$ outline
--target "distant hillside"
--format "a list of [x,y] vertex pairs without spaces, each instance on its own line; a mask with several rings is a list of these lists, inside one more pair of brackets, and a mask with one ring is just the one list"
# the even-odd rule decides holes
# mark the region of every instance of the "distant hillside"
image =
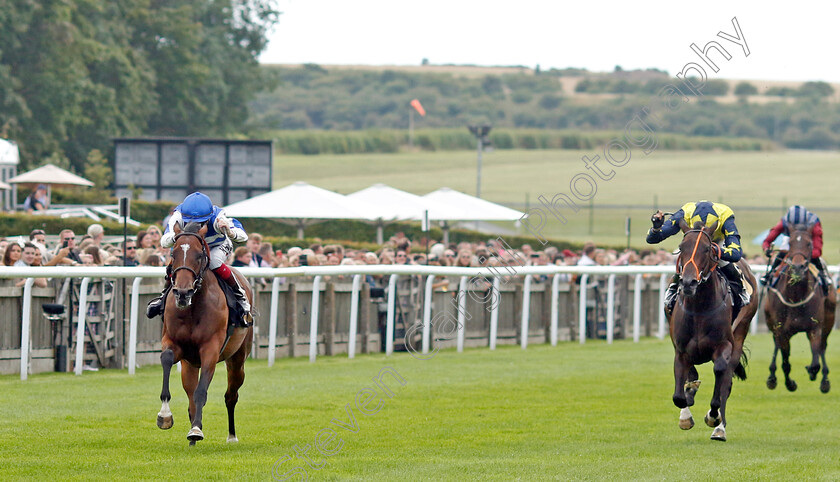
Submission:
[[[463,127],[468,124],[487,123],[495,127],[552,129],[619,130],[665,85],[672,81],[667,73],[656,69],[594,73],[581,69],[570,69],[541,71],[521,66],[504,67],[448,66],[326,66],[306,65],[266,65],[263,70],[279,79],[276,90],[261,93],[251,105],[250,128],[260,130],[314,129],[327,130],[408,129],[410,100],[419,98],[427,113],[426,117],[415,116],[416,128]],[[794,148],[829,149],[840,147],[840,86],[821,82],[789,82],[722,80],[708,80],[703,96],[683,105],[679,110],[662,114],[663,131],[691,136],[760,138]]]

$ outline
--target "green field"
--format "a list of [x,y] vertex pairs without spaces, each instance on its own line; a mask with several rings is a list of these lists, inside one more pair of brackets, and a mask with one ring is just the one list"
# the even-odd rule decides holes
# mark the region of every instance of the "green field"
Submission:
[[[501,347],[493,353],[485,348],[443,352],[424,362],[406,354],[321,358],[313,365],[305,359],[281,360],[271,369],[263,360],[249,362],[238,411],[238,444],[226,444],[226,419],[222,396],[225,377],[220,371],[211,388],[204,420],[205,441],[190,449],[187,444],[186,399],[176,375],[173,380],[174,429],[162,431],[155,426],[161,377],[158,367],[143,368],[132,378],[124,371],[86,372],[81,378],[68,374],[35,375],[23,383],[14,376],[0,376],[0,438],[0,480],[172,480],[270,480],[275,462],[312,442],[323,427],[335,427],[344,445],[319,471],[309,469],[310,477],[331,480],[626,480],[630,479],[685,480],[836,480],[840,478],[837,398],[840,386],[823,396],[803,370],[810,358],[803,335],[794,339],[792,365],[800,389],[792,394],[781,388],[771,392],[764,386],[772,341],[767,334],[747,339],[752,352],[748,381],[736,381],[728,408],[727,443],[709,441],[711,430],[701,422],[712,392],[711,365],[700,367],[701,386],[693,412],[699,425],[687,432],[677,428],[678,410],[672,405],[672,349],[668,341],[646,339],[638,344],[621,340],[608,347],[604,342],[562,343],[558,346]],[[385,365],[394,368],[406,381],[404,387],[385,377],[393,392],[377,414],[363,415],[355,408],[355,397]],[[345,405],[353,404],[358,432],[352,433],[329,423],[334,417],[348,422]],[[840,367],[840,356],[829,341],[829,367]],[[278,474],[304,463],[296,459],[281,466]],[[309,453],[315,464],[323,461],[312,446]]]
[[[553,218],[544,231],[551,237],[576,241],[593,240],[601,244],[621,245],[625,244],[624,221],[628,215],[632,218],[633,246],[642,247],[655,201],[663,211],[674,211],[686,201],[706,199],[725,202],[736,210],[736,218],[747,254],[757,254],[760,248],[749,241],[778,221],[784,204],[801,203],[816,211],[823,221],[826,240],[824,255],[831,263],[840,262],[840,207],[835,186],[840,185],[839,154],[834,152],[808,151],[742,152],[718,151],[655,151],[646,157],[639,149],[625,166],[613,169],[616,175],[609,181],[599,181],[598,190],[592,201],[595,207],[591,222],[588,208],[569,214],[565,226]],[[346,194],[380,182],[421,195],[445,186],[470,194],[476,194],[476,156],[475,152],[453,151],[449,152],[406,152],[394,154],[322,155],[317,156],[279,155],[275,157],[274,188],[299,180]],[[607,174],[609,168],[602,151],[552,150],[501,150],[484,154],[482,177],[482,198],[501,203],[519,203],[522,210],[527,198],[531,207],[539,207],[538,195],[549,199],[559,192],[569,194],[569,182],[577,173],[586,171],[580,156],[601,156],[598,166]],[[776,208],[772,211],[738,210],[747,206]],[[608,209],[600,205],[627,206]],[[676,240],[667,249],[676,248]],[[637,210],[628,206],[645,206]]]

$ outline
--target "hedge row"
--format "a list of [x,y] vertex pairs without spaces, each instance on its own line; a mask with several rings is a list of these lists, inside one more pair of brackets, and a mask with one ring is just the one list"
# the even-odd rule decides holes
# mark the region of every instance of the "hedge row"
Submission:
[[[42,229],[49,235],[57,235],[62,229],[72,229],[78,236],[86,233],[88,226],[94,223],[91,219],[84,217],[61,218],[59,217],[22,214],[10,214],[0,213],[0,226],[3,226],[0,236],[9,236],[24,235],[28,240],[28,234],[35,229]],[[123,233],[123,224],[104,220],[98,222],[104,227],[106,235],[118,235]],[[126,227],[129,234],[135,234],[143,227],[135,227],[130,225]]]
[[[273,139],[278,153],[314,155],[321,154],[379,153],[392,153],[409,146],[409,137],[406,130],[334,131],[293,130],[266,132],[265,136]],[[622,132],[612,131],[554,130],[538,129],[500,129],[491,131],[488,137],[494,148],[501,149],[594,149],[614,138],[623,136]],[[694,136],[669,133],[657,133],[661,148],[680,150],[771,150],[776,147],[772,141],[762,139]],[[415,146],[428,151],[471,150],[476,148],[477,142],[474,136],[465,129],[424,129],[415,131]]]

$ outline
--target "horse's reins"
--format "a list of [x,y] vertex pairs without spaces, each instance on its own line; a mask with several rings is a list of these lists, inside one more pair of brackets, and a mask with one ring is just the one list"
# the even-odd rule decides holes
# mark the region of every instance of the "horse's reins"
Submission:
[[[811,289],[809,295],[801,301],[793,302],[788,301],[780,291],[773,287],[768,287],[768,290],[774,293],[782,304],[788,307],[798,307],[808,303],[812,299],[816,292],[816,286]],[[805,257],[806,261],[808,260],[808,256],[800,252],[791,254],[789,250],[782,262],[789,268],[794,268],[795,266],[792,261],[793,256],[799,254]],[[809,270],[808,266],[806,264],[806,270]]]
[[[717,263],[713,264],[709,272],[704,277],[702,271],[694,259],[698,249],[701,237],[698,235],[691,256],[688,261],[680,265],[680,272],[683,273],[685,265],[690,264],[694,265],[695,269],[697,272],[701,282],[706,281],[716,269]],[[719,249],[716,243],[714,243],[710,235],[705,231],[701,229],[693,229],[686,232],[686,234],[693,232],[697,232],[701,233],[707,237],[711,245]]]

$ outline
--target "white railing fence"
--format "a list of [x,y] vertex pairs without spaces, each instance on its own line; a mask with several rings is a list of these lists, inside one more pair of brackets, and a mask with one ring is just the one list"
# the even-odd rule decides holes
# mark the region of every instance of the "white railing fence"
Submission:
[[[309,358],[313,363],[317,357],[317,344],[320,284],[324,276],[353,276],[348,351],[348,358],[355,356],[360,285],[365,275],[389,275],[386,332],[386,355],[392,355],[395,322],[396,286],[399,276],[414,275],[428,276],[425,307],[423,315],[422,352],[428,354],[429,348],[432,316],[431,307],[431,287],[435,277],[451,276],[460,277],[458,299],[457,350],[462,352],[464,343],[465,290],[469,279],[493,278],[493,292],[499,293],[499,280],[503,277],[524,277],[521,323],[521,347],[527,349],[530,314],[530,289],[533,276],[552,276],[551,289],[550,344],[557,345],[558,317],[558,293],[561,280],[569,275],[580,275],[579,302],[579,341],[582,345],[586,340],[587,285],[591,275],[608,275],[606,343],[612,343],[615,321],[613,308],[616,276],[634,276],[633,341],[639,342],[641,321],[641,275],[659,275],[659,299],[661,304],[670,277],[674,271],[673,266],[572,266],[508,267],[501,271],[493,268],[464,268],[406,265],[370,265],[366,266],[329,266],[286,268],[240,268],[240,272],[247,277],[272,278],[269,329],[268,366],[273,366],[277,344],[278,301],[281,278],[313,276],[312,300],[310,314],[310,335]],[[75,375],[81,375],[84,344],[87,284],[91,278],[133,279],[129,318],[128,369],[130,374],[135,374],[138,318],[142,308],[139,304],[138,288],[142,278],[163,278],[165,268],[149,267],[0,267],[0,278],[27,278],[23,291],[21,334],[20,377],[26,381],[29,370],[31,299],[34,278],[82,278],[77,320],[75,364]],[[492,351],[496,346],[499,307],[498,296],[491,306],[489,347]],[[659,309],[657,338],[665,338],[667,324],[663,310]],[[750,267],[759,278],[767,267],[763,265],[755,265]],[[836,266],[828,269],[834,276],[839,272]],[[758,329],[755,316],[752,326],[753,333]]]

